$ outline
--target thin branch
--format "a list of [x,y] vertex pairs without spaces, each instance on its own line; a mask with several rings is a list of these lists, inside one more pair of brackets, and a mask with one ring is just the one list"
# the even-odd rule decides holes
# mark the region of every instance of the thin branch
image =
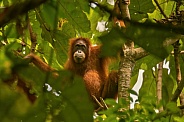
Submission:
[[[180,85],[182,78],[181,79],[182,75],[181,77],[181,71],[179,59],[179,48],[180,44],[178,40],[177,42],[176,42],[173,44],[174,48],[174,55],[175,63],[176,75],[176,79],[178,86]],[[180,104],[183,105],[184,105],[184,94],[181,92],[178,97],[179,97],[180,101]],[[184,111],[182,110],[183,115],[184,113]]]
[[178,56],[179,51],[179,47],[180,45],[178,40],[175,44],[174,42],[174,58],[175,62],[176,74],[176,79],[177,83],[180,83],[181,81],[181,72],[179,60],[179,54]]
[[184,85],[184,79],[183,81],[184,77],[182,77],[182,79],[180,83],[179,83],[177,87],[171,100],[171,101],[176,102],[183,89]]
[[50,32],[51,31],[46,25],[39,12],[36,8],[35,11],[35,12],[37,16],[40,20],[41,22],[41,26],[43,26],[46,31]]
[[157,0],[154,0],[154,1],[156,4],[162,15],[167,19],[168,19],[168,18],[162,9]]
[[179,60],[179,47],[180,45],[178,40],[177,42],[173,44],[174,48],[174,54],[175,62],[176,74],[176,78],[178,86],[172,98],[172,101],[175,101],[175,103],[179,96],[181,99],[180,100],[180,104],[183,105],[184,104],[183,101],[183,94],[181,94],[182,90],[184,86],[184,79],[180,77],[183,77],[181,76],[181,72]]
[[28,21],[27,19],[29,31],[31,40],[31,53],[34,53],[36,48],[37,42],[36,34],[34,33],[31,25],[29,17],[28,16]]
[[[184,54],[184,50],[182,51],[180,51],[179,54]],[[174,54],[174,51],[172,51],[171,54]]]
[[170,38],[166,38],[163,43],[163,46],[166,47],[172,44],[173,44],[181,38],[184,36],[182,35],[177,35],[175,36]]
[[179,15],[180,13],[180,7],[182,4],[183,3],[179,0],[177,0],[176,5],[176,14]]
[[92,95],[93,98],[100,107],[101,108],[103,108],[103,106],[96,97],[97,96]]
[[101,96],[100,98],[101,104],[102,104],[104,109],[108,109],[108,107],[103,98]]

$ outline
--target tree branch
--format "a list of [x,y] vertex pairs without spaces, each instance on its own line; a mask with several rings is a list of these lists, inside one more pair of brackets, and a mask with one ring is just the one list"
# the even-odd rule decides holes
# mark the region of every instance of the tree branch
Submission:
[[180,13],[180,6],[182,5],[182,1],[178,0],[177,0],[176,5],[176,14],[179,15]]
[[27,22],[28,20],[28,26],[30,35],[31,43],[31,53],[34,53],[36,48],[37,42],[36,34],[34,33],[31,25],[29,17],[28,18]]
[[37,7],[43,3],[44,3],[48,0],[28,0],[30,1],[21,2],[20,4],[20,2],[16,4],[14,4],[4,9],[5,10],[1,13],[0,14],[0,27],[2,27],[12,20],[16,18],[17,16],[27,13],[28,11],[33,9]]
[[133,56],[135,60],[138,60],[150,54],[142,48],[140,46],[139,48],[135,48],[133,51]]
[[[180,45],[178,40],[174,45],[174,54],[175,62],[176,74],[176,78],[178,86],[171,100],[175,102],[176,102],[181,93],[184,86],[184,78],[181,78],[181,71],[179,61],[179,54],[178,56],[179,51],[179,47]],[[180,102],[182,102],[181,105],[183,105],[183,100],[181,101],[180,99]]]
[[171,101],[176,102],[183,89],[184,85],[184,77],[182,77],[182,79],[180,83],[179,83],[177,87],[171,100]]
[[[180,51],[179,54],[184,54],[184,50],[182,51]],[[172,51],[171,54],[174,54],[174,51]]]

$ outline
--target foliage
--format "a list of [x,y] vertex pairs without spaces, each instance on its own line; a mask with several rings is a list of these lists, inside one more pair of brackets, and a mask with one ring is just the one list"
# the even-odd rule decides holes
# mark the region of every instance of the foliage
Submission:
[[[163,23],[157,24],[154,20],[159,21],[164,19],[153,0],[132,0],[129,6],[131,17],[130,26],[126,28],[121,28],[114,27],[111,18],[111,13],[113,6],[108,0],[97,0],[93,1],[81,0],[37,0],[44,4],[39,5],[36,2],[26,9],[21,5],[26,5],[27,0],[0,0],[1,5],[0,16],[0,63],[0,122],[20,122],[18,121],[26,122],[38,121],[57,122],[63,121],[70,122],[74,121],[77,122],[115,122],[134,121],[146,122],[153,121],[157,122],[162,121],[171,121],[182,122],[183,118],[181,115],[181,111],[178,107],[181,103],[171,101],[173,94],[176,89],[177,85],[175,62],[175,58],[172,52],[174,48],[172,45],[162,45],[169,38],[175,38],[179,36],[183,33],[183,25],[173,27],[173,22],[163,25]],[[110,106],[108,110],[104,110],[99,112],[97,117],[93,118],[93,109],[88,97],[84,84],[81,79],[67,71],[63,70],[63,65],[67,59],[68,39],[81,36],[89,38],[95,43],[99,43],[103,44],[101,56],[107,56],[116,57],[119,53],[126,40],[133,40],[136,47],[141,47],[151,54],[136,61],[134,69],[132,73],[131,88],[137,82],[139,69],[144,69],[142,86],[138,94],[130,90],[129,92],[137,96],[137,100],[133,109],[126,109],[129,104],[123,98],[119,104],[111,99],[107,99],[106,103]],[[55,78],[52,74],[56,72],[43,72],[29,62],[30,60],[23,58],[31,52],[35,44],[31,34],[36,34],[36,42],[35,51],[44,61],[57,70],[59,77]],[[158,104],[156,96],[156,83],[158,71],[157,64],[164,59],[169,62],[169,74],[167,69],[163,69],[162,80],[162,100]],[[176,11],[172,9],[176,7],[176,0],[158,0],[165,14],[169,17]],[[37,99],[35,103],[31,103],[27,96],[22,89],[17,89],[19,76],[30,89],[28,93],[37,95]],[[13,10],[11,7],[15,7],[17,13],[10,19],[8,18],[10,14],[5,12]],[[180,55],[180,62],[181,72],[184,73],[183,62],[183,55]],[[180,44],[179,49],[181,52],[184,48],[182,37],[179,41]],[[102,24],[103,31],[97,29],[98,24]],[[158,113],[159,107],[163,105],[164,111]],[[117,63],[110,67],[117,70]],[[129,101],[133,102],[132,97]],[[178,23],[174,23],[176,26]],[[154,66],[155,70],[152,69]],[[97,5],[93,3],[98,3]]]

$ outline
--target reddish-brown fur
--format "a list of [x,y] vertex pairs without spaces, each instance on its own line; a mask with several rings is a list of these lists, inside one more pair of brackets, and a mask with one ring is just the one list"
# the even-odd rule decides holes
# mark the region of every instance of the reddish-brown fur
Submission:
[[[89,95],[94,95],[98,100],[100,97],[109,98],[115,98],[115,97],[117,93],[117,72],[115,72],[108,77],[108,70],[109,58],[104,58],[100,57],[100,46],[92,46],[92,45],[89,39],[80,37],[81,38],[74,38],[70,40],[69,51],[68,55],[69,57],[69,58],[65,65],[65,69],[69,70],[78,75],[82,77],[85,83],[87,91],[91,94]],[[77,40],[84,40],[84,41],[88,47],[88,51],[86,55],[86,58],[84,62],[80,64],[75,63],[73,57],[72,50]],[[106,86],[106,88],[103,87]]]
[[[81,38],[76,38],[70,39],[69,49],[68,56],[68,60],[65,65],[65,69],[68,70],[72,71],[73,73],[78,75],[82,77],[86,86],[86,88],[90,95],[93,95],[99,100],[100,97],[107,98],[114,98],[117,96],[117,92],[118,88],[117,85],[118,77],[117,72],[114,72],[114,71],[109,74],[108,72],[109,58],[105,57],[106,58],[100,56],[100,50],[101,46],[92,46],[92,45],[89,39],[80,37]],[[73,49],[75,44],[77,40],[84,40],[84,41],[87,46],[88,50],[86,53],[86,58],[83,63],[75,63],[75,62],[73,58]],[[26,58],[30,58],[34,64],[42,70],[45,71],[56,71],[52,68],[47,64],[42,61],[39,57],[34,54],[30,54],[25,57]],[[96,109],[97,107],[97,105],[95,101],[94,100],[95,106]],[[55,76],[59,75],[57,74],[58,75],[53,75]]]

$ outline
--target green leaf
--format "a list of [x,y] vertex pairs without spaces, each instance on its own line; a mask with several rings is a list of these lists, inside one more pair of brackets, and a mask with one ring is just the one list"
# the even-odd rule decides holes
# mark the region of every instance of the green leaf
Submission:
[[129,93],[134,95],[137,96],[138,96],[138,93],[136,91],[129,89],[128,91]]
[[8,38],[17,38],[18,36],[18,34],[16,30],[15,25],[16,24],[12,23],[10,24],[6,27],[5,34]]
[[84,0],[77,0],[79,1],[73,0],[61,0],[58,2],[59,10],[59,14],[61,17],[62,18],[66,18],[70,25],[71,24],[74,28],[72,29],[76,29],[79,32],[86,32],[90,31],[90,24],[89,20],[88,20],[86,15],[85,12],[89,13],[90,7],[88,1]]
[[131,17],[132,20],[137,20],[137,21],[142,19],[144,18],[148,18],[148,13],[151,13],[156,9],[152,2],[152,0],[133,0],[129,6]]
[[21,121],[31,122],[36,121],[42,122],[46,121],[48,117],[48,113],[46,112],[48,112],[47,107],[48,107],[46,103],[47,101],[47,99],[42,96],[40,96],[37,100],[35,104],[31,105],[31,106],[26,112],[23,116],[20,117]]
[[156,66],[161,60],[162,62],[162,60],[153,55],[152,56],[151,54],[147,56],[138,60],[135,65],[133,72],[133,76],[136,75],[139,70],[140,69],[149,70]]
[[125,41],[123,36],[120,30],[121,29],[115,28],[113,28],[110,32],[98,38],[101,40],[103,47],[102,45],[101,51],[101,55],[104,56],[112,56],[116,57],[121,48]]
[[168,109],[171,113],[175,114],[180,112],[180,110],[177,106],[175,102],[171,102],[166,105],[167,111]]
[[[150,70],[146,70],[143,74],[143,83],[141,89],[140,87],[139,96],[140,102],[144,102],[145,100],[145,102],[149,100],[150,101],[154,101],[156,97],[155,98],[156,94],[156,83],[154,78],[152,74],[152,71]],[[149,95],[149,99],[147,98]]]
[[[41,36],[42,30],[40,26],[41,25],[38,20],[39,20],[37,16],[37,12],[33,10],[28,13],[29,15],[30,22],[34,33],[36,34],[37,43],[40,44],[42,41],[43,40]],[[26,38],[30,38],[30,35],[28,31],[26,36],[28,37]]]
[[[31,108],[32,106],[25,95],[17,92],[14,91],[16,90],[10,89],[10,87],[8,85],[1,82],[0,83],[0,88],[1,86],[0,93],[0,109],[1,107],[0,115],[1,119],[0,117],[1,122],[11,122],[13,120],[15,122],[23,121],[23,119],[26,114]],[[38,115],[38,113],[34,113],[34,116],[28,116],[34,118],[35,118],[36,115]],[[28,120],[27,118],[25,119]],[[29,121],[25,121],[27,122]]]
[[112,105],[117,105],[117,102],[113,99],[106,99],[105,102],[106,104],[110,105],[114,106]]
[[61,32],[60,30],[55,30],[53,33],[53,35],[56,40],[52,45],[54,48],[54,49],[56,52],[57,59],[59,63],[63,66],[66,61],[68,53],[68,51],[69,39],[75,37],[75,30],[73,30],[71,25],[67,22],[68,23],[63,24]]
[[[28,84],[32,86],[32,89],[30,90],[34,90],[31,92],[35,92],[39,94],[43,92],[43,87],[46,80],[46,73],[45,75],[42,71],[35,67],[31,66],[29,66],[25,67],[25,66],[20,68],[20,65],[18,70],[17,68],[16,70],[20,77],[26,81],[27,81]],[[39,77],[36,76],[39,74]]]
[[44,19],[44,20],[47,24],[50,30],[52,30],[56,28],[57,27],[58,17],[58,6],[57,2],[49,1],[48,3],[44,4],[43,3],[43,8],[41,10],[41,15]]
[[131,76],[130,88],[134,88],[132,87],[137,83],[138,77],[139,72],[138,74],[139,71],[135,72],[137,73],[133,73],[135,74]]
[[0,0],[1,3],[3,1],[3,5],[5,6],[9,6],[10,2],[8,0]]
[[75,29],[79,32],[86,32],[90,31],[90,23],[86,16],[85,12],[89,13],[89,8],[90,10],[89,4],[86,0],[82,0],[78,1],[73,0],[67,1],[69,0],[62,0],[54,1],[56,0],[51,0],[44,4],[43,3],[43,8],[41,8],[41,12],[42,22],[43,24],[43,19],[46,23],[46,24],[44,23],[50,31],[51,30],[56,29],[60,18],[65,19],[72,25],[72,30],[76,30]]
[[[62,105],[59,113],[57,117],[64,121],[69,122],[75,120],[75,122],[92,122],[93,120],[93,106],[89,98],[89,96],[86,90],[85,85],[82,79],[76,76],[75,76],[69,72],[65,71],[60,71],[59,73],[58,71],[59,76],[57,79],[53,78],[49,79],[49,82],[48,82],[54,91],[55,89],[60,95],[57,97],[62,97]],[[69,115],[71,116],[68,116]]]
[[173,32],[171,32],[171,30],[165,26],[159,24],[149,23],[151,22],[141,23],[132,22],[130,26],[127,28],[125,33],[122,33],[126,38],[135,42],[135,44],[136,44],[141,47],[158,58],[163,59],[167,57],[171,51],[172,48],[170,47],[164,46],[164,43],[163,43],[166,39],[176,37],[177,35]]
[[168,74],[168,70],[167,69],[163,69],[163,73],[162,78],[163,79],[162,82],[162,94],[163,98],[162,98],[166,103],[170,101],[172,97],[172,93],[174,86],[174,82],[172,78],[171,79],[171,75]]
[[147,64],[146,63],[142,63],[140,67],[141,69],[146,70],[147,70]]
[[117,120],[117,116],[115,115],[111,115],[111,116],[105,119],[104,122],[120,122]]

